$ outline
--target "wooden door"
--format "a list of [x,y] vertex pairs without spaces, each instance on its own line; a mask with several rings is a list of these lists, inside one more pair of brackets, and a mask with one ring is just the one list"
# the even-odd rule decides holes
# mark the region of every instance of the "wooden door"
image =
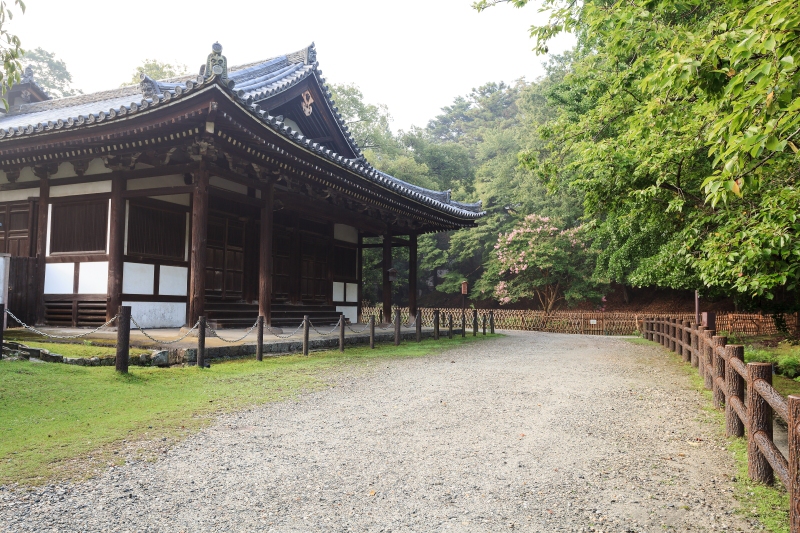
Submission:
[[241,300],[243,295],[245,223],[231,217],[215,216],[209,216],[208,223],[207,254],[206,261],[206,294],[228,300]]
[[328,261],[328,255],[330,243],[327,239],[308,234],[302,234],[301,241],[302,254],[300,284],[302,302],[309,304],[322,304],[327,303],[329,290]]
[[31,236],[32,211],[34,211],[30,202],[16,202],[14,203],[0,204],[0,252],[8,253],[15,257],[27,257],[31,255]]

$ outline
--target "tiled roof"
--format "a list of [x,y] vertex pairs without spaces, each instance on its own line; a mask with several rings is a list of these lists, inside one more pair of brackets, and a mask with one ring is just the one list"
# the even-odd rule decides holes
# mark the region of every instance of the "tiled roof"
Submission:
[[[467,204],[452,201],[449,191],[433,191],[405,182],[373,168],[362,156],[334,102],[316,61],[316,51],[313,45],[293,53],[228,69],[226,78],[210,72],[197,76],[188,76],[156,81],[144,75],[141,84],[106,91],[21,105],[19,109],[7,114],[0,114],[0,141],[50,131],[73,128],[126,116],[151,107],[165,104],[197,90],[218,80],[228,93],[247,108],[266,125],[294,143],[362,176],[384,188],[392,190],[403,196],[427,205],[436,210],[464,219],[473,220],[482,216],[481,203]],[[312,75],[317,80],[341,131],[358,157],[350,160],[304,136],[261,109],[259,103],[285,91]]]

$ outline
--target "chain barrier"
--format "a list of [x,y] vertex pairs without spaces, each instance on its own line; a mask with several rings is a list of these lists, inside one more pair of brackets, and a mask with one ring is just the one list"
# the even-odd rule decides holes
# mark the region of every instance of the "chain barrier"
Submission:
[[255,329],[258,324],[258,319],[240,338],[230,340],[219,336],[219,334],[216,330],[209,326],[206,328],[211,332],[211,336],[219,339],[224,342],[229,343],[235,343],[243,340]]
[[360,330],[355,330],[351,325],[347,325],[347,327],[352,333],[361,334],[359,333],[364,333],[369,327],[369,323],[367,323],[364,327],[364,328],[359,331]]
[[14,320],[24,328],[39,335],[51,338],[60,339],[74,339],[84,337],[96,332],[114,322],[120,315],[116,315],[102,325],[90,331],[84,333],[73,335],[55,335],[46,333],[26,324],[15,316],[10,310],[4,311]]
[[313,324],[309,318],[309,326],[318,334],[322,336],[326,336],[331,334],[335,332],[339,327],[340,323],[343,319],[343,315],[340,315],[340,316],[339,320],[329,332],[325,333],[322,332],[317,329]]
[[265,324],[265,328],[273,335],[278,338],[283,339],[287,339],[293,336],[299,332],[303,327],[303,321],[301,321],[300,325],[291,333],[287,335],[285,334],[279,334],[274,332],[270,326]]
[[190,335],[192,331],[198,328],[200,321],[198,320],[192,328],[188,330],[185,334],[175,340],[167,341],[155,338],[148,334],[136,321],[132,316],[131,321],[140,332],[146,337],[152,341],[161,344],[174,344],[184,339]]

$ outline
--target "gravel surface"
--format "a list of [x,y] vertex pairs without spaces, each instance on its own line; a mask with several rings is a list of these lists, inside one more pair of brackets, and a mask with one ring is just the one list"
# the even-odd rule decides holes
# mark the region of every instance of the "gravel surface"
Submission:
[[497,531],[513,529],[535,532],[578,531],[632,532],[679,531],[748,531],[760,529],[736,513],[732,492],[733,461],[699,394],[690,389],[685,373],[666,360],[665,350],[607,337],[511,332],[505,338],[456,348],[437,356],[374,362],[368,372],[349,370],[333,375],[331,388],[223,417],[213,426],[173,447],[154,462],[132,462],[83,483],[38,488],[31,492],[0,487],[0,531],[237,531],[358,532]]

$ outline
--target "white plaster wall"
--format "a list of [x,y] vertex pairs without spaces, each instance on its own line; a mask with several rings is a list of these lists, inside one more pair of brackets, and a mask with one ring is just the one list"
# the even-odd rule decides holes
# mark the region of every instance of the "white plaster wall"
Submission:
[[358,284],[352,283],[347,283],[345,289],[345,297],[344,301],[349,302],[353,302],[358,303]]
[[186,321],[186,303],[180,302],[133,302],[123,301],[122,305],[131,306],[131,315],[142,328],[173,328],[182,327]]
[[211,176],[209,179],[209,185],[222,189],[234,192],[245,195],[247,194],[247,187],[243,185],[229,181],[223,178],[216,176]]
[[104,193],[111,193],[111,180],[106,181],[94,182],[66,185],[55,185],[50,187],[50,197],[63,197],[87,194]]
[[352,323],[356,323],[358,319],[358,306],[336,306],[336,311],[341,312],[344,316],[346,318]]
[[50,180],[76,176],[73,165],[68,162],[63,162],[59,164],[59,165],[56,173],[50,176]]
[[74,263],[48,263],[45,267],[45,277],[44,294],[73,294],[74,276]]
[[161,266],[159,276],[159,295],[163,295],[186,296],[187,292],[188,267]]
[[104,161],[100,158],[95,158],[90,162],[86,171],[84,175],[92,175],[110,173],[112,170],[105,166]]
[[185,186],[183,175],[176,174],[170,175],[144,178],[132,179],[127,181],[127,190],[140,190],[158,188],[177,186]]
[[22,168],[19,176],[16,182],[39,181],[39,179],[33,172],[32,167],[28,166]]
[[0,192],[0,202],[25,201],[32,197],[38,198],[39,194],[39,187],[34,188],[14,190]]
[[108,286],[108,261],[100,262],[86,262],[80,263],[78,290],[78,294],[106,294]]
[[123,294],[137,294],[152,295],[154,287],[154,265],[150,264],[133,263],[125,262],[123,265],[123,283],[122,290]]
[[333,301],[338,302],[345,301],[345,284],[342,282],[333,282],[332,299]]
[[334,239],[351,243],[358,243],[358,230],[354,227],[342,224],[334,224]]
[[186,194],[155,196],[149,197],[153,199],[184,206],[190,206],[190,196],[188,193]]

